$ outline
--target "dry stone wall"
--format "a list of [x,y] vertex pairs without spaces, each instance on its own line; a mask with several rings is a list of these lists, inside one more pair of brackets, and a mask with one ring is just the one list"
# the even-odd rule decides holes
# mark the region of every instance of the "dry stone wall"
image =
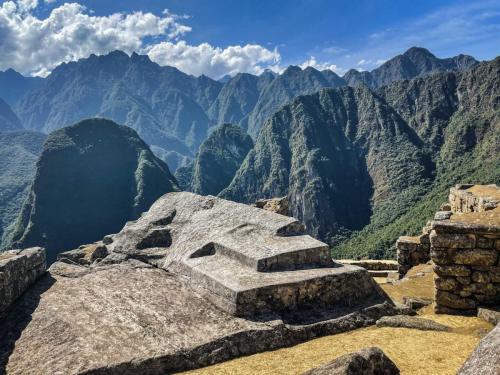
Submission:
[[500,245],[500,226],[491,228],[465,223],[449,221],[433,222],[430,238],[431,244],[431,257],[434,263],[435,279],[435,308],[438,313],[474,313],[479,305],[493,305],[500,302],[500,265],[499,261]]
[[485,192],[497,190],[499,189],[494,185],[487,185],[483,187],[479,185],[459,184],[450,189],[449,200],[450,208],[452,212],[457,213],[483,212],[486,211],[493,210],[498,206],[499,200],[496,198],[496,194],[492,195],[485,195],[475,193],[474,189],[478,187]]
[[413,266],[428,262],[430,259],[430,242],[429,238],[430,228],[430,223],[425,227],[423,229],[421,235],[413,237],[405,236],[399,237],[396,243],[398,268],[399,278],[403,277]]
[[498,206],[500,190],[496,185],[458,185],[450,189],[449,204],[452,215],[446,218],[432,222],[432,230],[430,236],[431,251],[430,255],[434,264],[435,278],[435,310],[439,313],[475,313],[478,306],[490,306],[500,303],[500,207]]
[[37,279],[45,273],[46,269],[46,255],[44,248],[35,247],[23,250],[12,250],[4,252],[0,252],[0,316],[4,313],[16,299],[20,297]]

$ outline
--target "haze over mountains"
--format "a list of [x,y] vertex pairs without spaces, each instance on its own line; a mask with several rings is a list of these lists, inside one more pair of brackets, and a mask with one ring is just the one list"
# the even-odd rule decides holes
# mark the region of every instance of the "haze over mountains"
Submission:
[[[206,138],[211,127],[225,122],[238,123],[255,139],[264,121],[280,107],[299,95],[310,94],[324,87],[339,87],[347,84],[354,85],[364,81],[355,77],[352,71],[343,78],[331,71],[319,71],[310,67],[303,70],[292,65],[279,75],[268,71],[259,76],[239,73],[224,84],[204,76],[194,77],[168,66],[160,67],[146,56],[116,51],[103,56],[92,56],[78,61],[60,65],[46,78],[26,78],[10,70],[0,73],[0,87],[17,87],[14,94],[4,94],[0,89],[0,97],[9,103],[21,121],[24,128],[47,133],[89,117],[104,117],[131,127],[175,170],[189,158],[193,158],[201,142]],[[464,56],[448,59],[439,59],[423,48],[412,48],[403,54],[388,61],[371,73],[363,72],[363,77],[374,76],[366,82],[377,82],[376,86],[401,79],[407,79],[437,71],[466,69],[477,63],[472,57]]]
[[[194,77],[168,66],[161,67],[144,56],[116,51],[104,56],[95,56],[59,66],[46,79],[33,79],[7,72],[0,73],[0,83],[7,78],[20,81],[20,89],[0,106],[0,131],[9,132],[23,128],[38,132],[48,133],[90,117],[104,117],[133,128],[157,156],[166,162],[184,189],[249,203],[261,198],[288,195],[293,215],[306,223],[309,232],[335,247],[336,254],[346,256],[392,257],[391,247],[397,236],[417,230],[435,208],[418,206],[426,199],[439,205],[447,188],[454,182],[499,183],[499,60],[479,63],[470,56],[461,55],[440,60],[423,48],[414,47],[370,72],[348,71],[343,78],[331,71],[290,66],[279,75],[268,71],[258,76],[244,73],[217,82],[206,76]],[[33,195],[44,196],[37,179],[17,224],[15,237],[20,244],[22,238],[34,238],[37,202]],[[26,195],[24,179],[16,191]],[[172,177],[165,178],[173,188],[176,184]],[[60,176],[62,190],[68,176]],[[89,140],[89,145],[96,146],[99,139]],[[27,157],[27,163],[35,167],[31,157]],[[0,93],[10,93],[3,86]]]

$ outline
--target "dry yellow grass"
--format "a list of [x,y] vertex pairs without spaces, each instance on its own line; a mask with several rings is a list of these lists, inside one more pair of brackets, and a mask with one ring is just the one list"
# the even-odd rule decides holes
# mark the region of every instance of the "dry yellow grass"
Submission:
[[[437,315],[433,313],[432,305],[420,311],[421,316],[452,327],[453,332],[437,332],[398,328],[385,328],[369,327],[349,332],[316,339],[292,347],[236,359],[212,366],[192,371],[188,374],[242,375],[259,374],[300,374],[310,369],[329,362],[342,355],[371,346],[379,346],[397,365],[403,374],[425,374],[440,375],[455,374],[483,336],[492,329],[491,325],[475,317]],[[383,289],[395,300],[400,301],[404,295],[431,298],[433,293],[432,280],[433,276],[429,266],[422,265],[412,270],[410,274],[411,279],[394,285],[382,284]]]

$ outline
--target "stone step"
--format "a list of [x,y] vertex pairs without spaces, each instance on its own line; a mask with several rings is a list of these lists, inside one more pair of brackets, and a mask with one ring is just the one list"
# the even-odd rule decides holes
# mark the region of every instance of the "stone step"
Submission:
[[398,270],[398,262],[394,260],[362,260],[343,259],[337,261],[343,264],[355,265],[366,269],[375,271],[380,270]]
[[351,304],[368,297],[374,293],[373,281],[368,275],[367,271],[359,267],[332,263],[332,267],[313,268],[290,271],[270,272],[261,272],[249,267],[241,267],[239,261],[226,256],[220,253],[206,256],[186,259],[182,262],[177,264],[177,272],[187,277],[193,287],[220,308],[233,315],[240,316],[251,316],[279,311],[292,311],[312,306],[316,307],[331,308],[337,305]]
[[376,271],[372,270],[368,270],[368,274],[373,277],[387,277],[391,274],[393,273],[397,273],[397,271],[387,270],[378,270]]
[[269,271],[290,270],[311,267],[333,266],[333,263],[328,246],[321,242],[307,235],[302,235],[286,237],[275,236],[263,240],[254,238],[250,235],[243,240],[239,237],[227,236],[217,241],[205,245],[192,253],[191,258],[197,257],[199,253],[203,253],[207,251],[213,253],[217,252],[257,271],[265,272]]

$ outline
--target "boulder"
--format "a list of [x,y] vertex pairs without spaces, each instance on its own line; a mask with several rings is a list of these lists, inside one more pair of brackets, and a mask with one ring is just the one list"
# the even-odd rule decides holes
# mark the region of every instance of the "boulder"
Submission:
[[255,207],[267,210],[275,213],[287,216],[291,215],[290,214],[289,205],[289,201],[287,197],[282,197],[280,198],[262,199],[255,201]]
[[390,358],[386,356],[382,350],[376,347],[371,347],[359,351],[342,356],[327,364],[304,373],[303,375],[387,375],[395,375],[401,372]]
[[497,306],[493,308],[486,308],[482,307],[478,308],[477,316],[482,319],[494,325],[498,325],[500,322],[500,307],[498,306]]

